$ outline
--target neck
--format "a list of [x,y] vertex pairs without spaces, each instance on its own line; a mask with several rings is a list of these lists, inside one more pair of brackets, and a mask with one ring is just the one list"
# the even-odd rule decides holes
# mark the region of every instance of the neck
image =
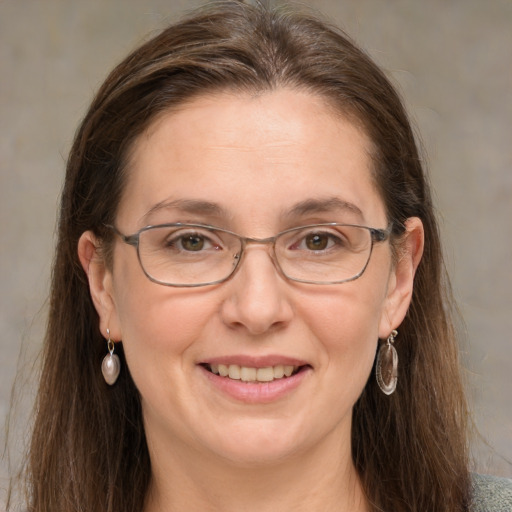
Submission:
[[144,512],[179,512],[192,510],[233,512],[243,510],[247,512],[268,512],[278,510],[337,512],[364,512],[368,510],[359,479],[350,456],[350,447],[337,446],[335,451],[331,442],[306,453],[297,454],[286,459],[271,463],[242,464],[212,456],[184,454],[174,446],[166,454],[165,458],[155,455],[163,452],[150,449],[152,461],[152,480]]

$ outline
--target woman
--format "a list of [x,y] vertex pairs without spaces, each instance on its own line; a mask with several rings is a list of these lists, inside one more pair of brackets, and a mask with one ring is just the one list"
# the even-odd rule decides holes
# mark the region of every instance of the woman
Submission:
[[400,100],[378,67],[343,35],[308,15],[231,2],[216,4],[165,30],[125,59],[104,82],[79,129],[70,154],[62,200],[49,323],[28,474],[30,510],[174,511],[178,510],[461,511],[486,498],[475,491],[468,469],[466,430],[468,414],[459,375],[457,351],[450,314],[451,302],[430,195],[410,126]]

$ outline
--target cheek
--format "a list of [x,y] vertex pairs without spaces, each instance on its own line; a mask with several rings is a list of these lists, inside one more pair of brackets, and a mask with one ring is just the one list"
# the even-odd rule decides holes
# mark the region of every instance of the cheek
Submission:
[[141,346],[145,349],[160,352],[169,350],[183,352],[191,343],[199,338],[204,325],[208,320],[213,305],[205,300],[194,300],[188,297],[175,294],[171,297],[164,292],[160,294],[160,290],[153,290],[146,295],[140,287],[136,297],[132,297],[122,303],[120,317],[123,333],[123,340],[126,345]]
[[303,301],[303,306],[299,314],[307,321],[310,331],[314,333],[321,349],[321,364],[337,371],[340,384],[345,379],[358,381],[364,384],[373,364],[378,340],[380,318],[385,306],[385,284],[370,285],[371,279],[361,279],[350,283],[345,283],[336,290],[332,290],[320,300],[311,302]]
[[[207,293],[182,289],[170,288],[151,282],[132,261],[123,261],[120,257],[115,276],[115,301],[126,359],[135,382],[149,380],[154,381],[170,373],[179,366],[188,354],[187,350],[200,338],[205,326],[211,319],[216,306]],[[146,372],[147,368],[152,368],[152,372]]]

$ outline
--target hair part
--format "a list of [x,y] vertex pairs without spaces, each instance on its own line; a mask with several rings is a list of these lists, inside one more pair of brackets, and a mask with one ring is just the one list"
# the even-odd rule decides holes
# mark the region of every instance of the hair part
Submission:
[[[117,384],[109,389],[101,377],[100,366],[106,343],[98,329],[99,319],[90,297],[87,280],[77,256],[77,244],[82,233],[91,229],[102,242],[108,260],[111,233],[103,226],[113,223],[124,187],[132,145],[157,118],[198,95],[220,91],[260,93],[284,87],[305,90],[322,97],[337,112],[360,124],[372,142],[373,175],[398,239],[408,218],[419,217],[425,228],[425,252],[416,274],[412,302],[395,344],[400,356],[400,386],[392,397],[384,397],[371,378],[353,410],[352,457],[373,511],[466,511],[470,489],[466,435],[467,409],[460,377],[456,341],[450,309],[450,287],[444,271],[439,236],[428,184],[408,118],[397,94],[377,65],[344,34],[316,17],[288,7],[251,6],[234,0],[206,6],[143,44],[114,69],[99,90],[77,132],[69,157],[61,203],[57,249],[53,268],[49,323],[45,339],[42,374],[27,477],[30,511],[63,510],[97,510],[133,512],[142,510],[150,479],[150,465],[138,392],[125,363]],[[117,353],[124,362],[121,342]]]

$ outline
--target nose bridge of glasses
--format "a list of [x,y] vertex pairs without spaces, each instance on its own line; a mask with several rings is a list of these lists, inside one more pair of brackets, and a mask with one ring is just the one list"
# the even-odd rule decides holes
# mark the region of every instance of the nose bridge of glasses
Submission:
[[247,247],[251,245],[255,246],[260,245],[264,245],[267,252],[270,250],[270,255],[273,260],[275,257],[275,242],[278,236],[271,237],[262,238],[246,237],[241,237],[242,245],[242,250],[245,251]]
[[262,238],[246,237],[241,237],[244,246],[251,244],[258,245],[274,245],[275,241],[277,238],[277,236],[273,236],[271,237]]
[[244,237],[240,237],[241,245],[241,254],[238,255],[240,260],[242,259],[242,255],[247,253],[248,247],[252,245],[256,249],[259,244],[265,246],[264,249],[269,255],[270,258],[278,270],[280,270],[280,266],[276,258],[275,243],[277,236],[264,238]]

